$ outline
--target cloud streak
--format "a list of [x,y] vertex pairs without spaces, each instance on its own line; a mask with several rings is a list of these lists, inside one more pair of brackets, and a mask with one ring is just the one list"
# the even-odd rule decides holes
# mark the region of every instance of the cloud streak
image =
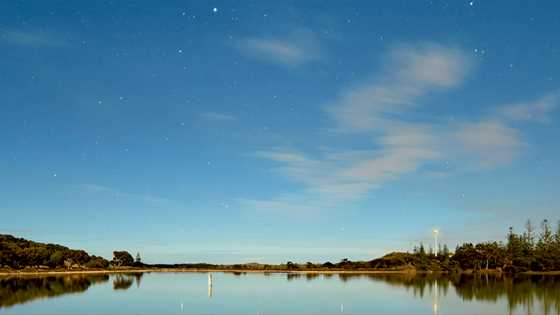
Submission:
[[503,119],[515,122],[534,122],[547,123],[552,112],[557,107],[560,97],[560,92],[556,91],[556,92],[549,93],[542,97],[536,100],[528,102],[521,102],[500,107],[495,115]]
[[52,47],[60,47],[67,46],[68,42],[50,33],[39,31],[31,31],[9,30],[4,30],[0,29],[0,41],[7,43],[12,44],[23,46],[37,47],[41,46]]
[[170,205],[172,202],[168,199],[151,195],[145,194],[130,193],[124,192],[105,186],[94,184],[82,184],[80,186],[82,191],[91,194],[108,194],[113,196],[119,199],[128,199],[137,200],[148,203],[158,206],[163,206]]
[[508,164],[517,156],[526,145],[522,139],[519,131],[509,126],[501,120],[483,120],[475,122],[466,122],[461,124],[458,129],[452,136],[452,140],[455,140],[458,145],[456,147],[458,158],[465,160],[470,160],[474,166],[485,168]]
[[453,87],[460,83],[468,72],[472,65],[471,60],[458,49],[449,48],[436,44],[425,43],[417,45],[402,45],[392,50],[388,58],[388,65],[382,78],[377,80],[344,90],[338,100],[326,108],[329,114],[338,125],[341,130],[347,131],[368,131],[376,129],[383,130],[392,128],[396,124],[395,116],[401,116],[412,107],[417,106],[417,101],[430,92],[435,90]]
[[389,52],[387,69],[374,80],[344,89],[338,98],[326,106],[325,110],[333,122],[336,132],[347,137],[359,139],[369,139],[370,150],[339,149],[314,155],[291,149],[277,148],[259,151],[254,156],[274,163],[274,171],[300,185],[298,192],[287,193],[271,199],[241,199],[242,206],[260,210],[305,212],[327,208],[335,208],[342,203],[359,199],[388,182],[396,180],[405,175],[420,171],[429,163],[440,163],[446,160],[453,160],[465,170],[487,169],[509,164],[527,147],[521,133],[512,124],[522,122],[545,122],[558,101],[558,93],[547,95],[535,101],[500,106],[491,113],[477,120],[433,121],[427,123],[409,120],[407,115],[416,108],[424,97],[434,92],[447,90],[459,86],[465,79],[473,67],[473,61],[460,50],[431,43],[423,43],[415,45],[400,45]]
[[203,120],[220,122],[232,121],[236,120],[236,117],[232,115],[224,113],[212,112],[206,112],[200,114],[200,118],[204,119]]
[[237,47],[242,54],[285,66],[298,66],[319,59],[321,55],[319,43],[312,32],[304,30],[300,30],[293,32],[290,36],[284,37],[251,37],[243,39],[239,41]]

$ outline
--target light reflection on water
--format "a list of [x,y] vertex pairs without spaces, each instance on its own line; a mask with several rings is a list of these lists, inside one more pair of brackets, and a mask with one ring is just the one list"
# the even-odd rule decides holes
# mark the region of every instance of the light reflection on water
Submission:
[[0,278],[0,312],[7,314],[190,314],[359,314],[369,313],[400,314],[560,314],[560,277],[542,276],[522,277],[410,275],[382,274],[322,274],[196,273],[135,273],[137,274],[84,275]]

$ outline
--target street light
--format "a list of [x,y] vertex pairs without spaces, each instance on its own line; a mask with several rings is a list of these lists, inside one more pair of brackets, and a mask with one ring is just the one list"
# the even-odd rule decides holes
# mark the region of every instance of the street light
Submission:
[[434,238],[434,242],[435,250],[434,248],[435,255],[437,258],[438,250],[438,238],[439,230],[437,229],[435,229],[431,232],[433,232]]

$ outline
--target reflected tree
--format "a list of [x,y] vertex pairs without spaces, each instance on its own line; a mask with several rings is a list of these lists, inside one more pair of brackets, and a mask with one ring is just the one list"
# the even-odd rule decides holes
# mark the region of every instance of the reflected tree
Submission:
[[113,289],[116,290],[125,290],[129,289],[132,285],[134,281],[134,275],[126,274],[117,274],[114,279],[113,282]]
[[[465,274],[447,275],[425,274],[370,274],[364,276],[373,281],[381,281],[392,286],[407,288],[415,297],[424,298],[428,291],[433,295],[436,286],[440,296],[446,296],[451,286],[454,290],[456,295],[464,301],[472,301],[496,303],[504,298],[507,302],[509,314],[513,313],[520,309],[526,310],[530,314],[553,314],[560,315],[560,276],[507,276],[503,274]],[[345,275],[341,280],[347,281],[360,275]]]
[[21,304],[38,299],[45,298],[54,298],[63,295],[73,293],[80,293],[85,291],[92,285],[109,281],[109,276],[105,275],[95,275],[91,276],[75,275],[70,276],[54,276],[31,278],[21,278],[17,277],[0,279],[0,309],[18,304]]

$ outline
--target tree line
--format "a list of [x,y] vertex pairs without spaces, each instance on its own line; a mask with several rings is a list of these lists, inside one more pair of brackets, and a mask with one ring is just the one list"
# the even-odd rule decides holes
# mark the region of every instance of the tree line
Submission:
[[543,220],[540,225],[540,229],[536,229],[532,222],[528,219],[523,233],[515,233],[514,229],[510,226],[506,239],[506,243],[493,241],[475,244],[467,243],[461,245],[457,247],[452,257],[459,265],[463,269],[484,270],[495,269],[507,272],[544,271],[560,270],[560,221],[554,233],[551,225],[548,220]]
[[336,263],[327,262],[323,263],[296,263],[289,261],[284,264],[262,264],[256,263],[225,265],[217,265],[204,263],[194,264],[167,264],[143,265],[139,252],[134,258],[128,251],[113,251],[113,259],[109,261],[101,257],[89,254],[82,250],[74,250],[60,245],[39,243],[7,235],[0,235],[0,268],[21,269],[29,267],[35,268],[98,269],[133,267],[202,269],[242,270],[288,270],[392,270],[397,271],[410,270],[452,272],[473,271],[478,272],[493,271],[514,273],[532,271],[560,271],[560,221],[554,232],[549,220],[543,220],[537,230],[530,220],[525,225],[525,230],[521,233],[516,233],[510,226],[505,242],[492,241],[479,243],[465,243],[457,246],[453,254],[445,244],[439,248],[426,250],[423,243],[414,248],[412,253],[394,252],[379,258],[367,261],[352,261],[346,258]]
[[15,237],[11,235],[4,235],[0,234],[0,268],[18,269],[22,269],[30,267],[41,269],[103,269],[128,266],[134,266],[136,267],[143,266],[139,253],[134,260],[131,254],[125,251],[117,251],[113,252],[113,259],[110,261],[98,256],[90,255],[85,250],[77,250],[55,244],[46,244]]

